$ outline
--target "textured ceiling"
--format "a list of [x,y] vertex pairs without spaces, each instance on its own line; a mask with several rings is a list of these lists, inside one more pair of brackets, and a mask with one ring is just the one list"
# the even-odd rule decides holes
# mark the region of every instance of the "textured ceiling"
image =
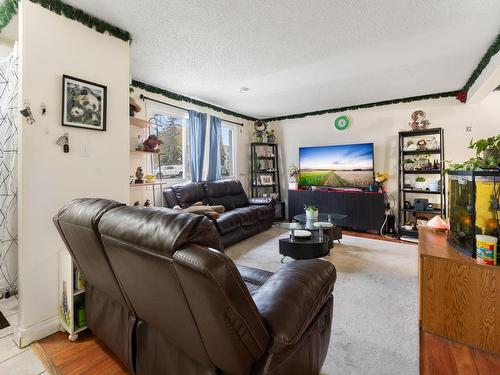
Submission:
[[[134,79],[255,117],[262,118],[455,90],[462,87],[500,30],[500,0],[329,0],[256,0],[252,1],[220,0],[189,1],[183,0],[65,0],[70,4],[132,33],[133,39],[131,50],[131,73]],[[247,93],[240,93],[239,87],[250,87]]]

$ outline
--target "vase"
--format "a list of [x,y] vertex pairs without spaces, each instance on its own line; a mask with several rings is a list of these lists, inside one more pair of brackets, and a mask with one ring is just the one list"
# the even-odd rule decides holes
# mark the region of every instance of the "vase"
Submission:
[[298,188],[297,184],[298,186],[297,182],[289,182],[289,190],[295,190]]
[[314,220],[318,218],[319,215],[319,211],[317,209],[316,211],[310,210],[305,210],[306,216],[306,218],[310,220]]
[[274,143],[275,141],[275,136],[268,136],[267,138],[267,142],[270,143]]
[[256,138],[256,142],[258,143],[262,143],[263,141],[263,136],[258,136],[257,134]]
[[425,181],[423,182],[415,182],[415,189],[421,190],[425,190],[426,189],[426,185]]

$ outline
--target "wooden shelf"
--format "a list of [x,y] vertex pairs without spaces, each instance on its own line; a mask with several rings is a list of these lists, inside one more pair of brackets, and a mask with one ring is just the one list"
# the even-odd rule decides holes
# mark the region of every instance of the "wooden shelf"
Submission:
[[170,182],[171,181],[162,180],[158,180],[160,181],[149,182],[139,183],[135,183],[129,184],[129,188],[140,187],[155,186],[160,185],[164,185]]
[[135,127],[144,128],[149,128],[150,126],[150,125],[149,121],[134,117],[130,117],[130,125]]
[[132,154],[141,155],[153,155],[160,154],[157,152],[151,152],[135,150],[130,150],[131,155]]
[[276,156],[258,156],[257,159],[270,160],[274,160]]

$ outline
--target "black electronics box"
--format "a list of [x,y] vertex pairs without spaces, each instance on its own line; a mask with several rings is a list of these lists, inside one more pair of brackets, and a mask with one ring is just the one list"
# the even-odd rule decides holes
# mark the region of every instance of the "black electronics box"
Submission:
[[419,211],[426,211],[427,209],[428,203],[428,199],[419,198],[414,200],[414,210]]

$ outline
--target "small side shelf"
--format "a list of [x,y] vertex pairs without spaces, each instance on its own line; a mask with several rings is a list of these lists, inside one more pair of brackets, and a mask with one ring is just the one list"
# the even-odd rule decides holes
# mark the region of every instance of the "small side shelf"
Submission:
[[[59,305],[59,325],[60,331],[69,333],[68,340],[73,341],[78,340],[78,334],[87,328],[85,317],[85,284],[70,254],[65,249],[59,253]],[[79,290],[74,286],[80,286]]]
[[130,125],[133,126],[140,128],[149,128],[150,126],[150,125],[149,121],[134,117],[130,117]]

